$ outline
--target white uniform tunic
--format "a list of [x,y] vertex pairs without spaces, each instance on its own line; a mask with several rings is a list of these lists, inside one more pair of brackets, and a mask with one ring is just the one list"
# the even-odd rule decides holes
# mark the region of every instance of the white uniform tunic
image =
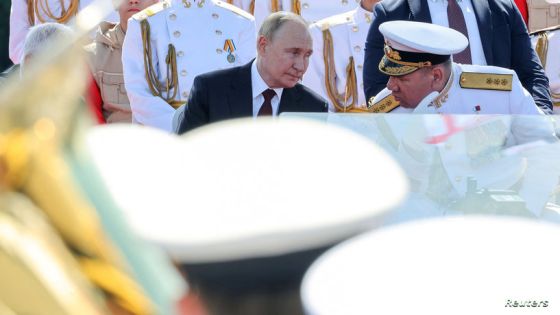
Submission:
[[[325,56],[323,52],[324,46],[323,33],[323,29],[328,28],[331,34],[333,43],[333,56],[336,75],[336,85],[337,93],[341,95],[345,95],[345,90],[348,80],[346,67],[349,65],[349,58],[352,57],[354,62],[354,69],[356,76],[356,86],[358,94],[358,99],[355,105],[365,105],[365,98],[363,90],[363,75],[364,45],[371,22],[373,18],[373,13],[365,10],[359,4],[354,10],[318,21],[310,26],[310,30],[313,40],[313,49],[314,51],[309,63],[309,67],[304,77],[304,84],[319,94],[329,102],[329,111],[334,113],[335,107],[327,92],[325,80]],[[348,106],[350,102],[342,105]]]
[[[9,48],[9,54],[10,58],[14,64],[19,64],[23,54],[23,47],[25,39],[31,25],[29,24],[27,0],[12,0],[11,4],[10,23]],[[79,5],[78,12],[84,8],[94,3],[101,6],[104,12],[110,12],[110,15],[102,20],[118,23],[119,19],[117,12],[113,10],[112,0],[80,0]],[[54,22],[54,19],[48,17],[43,8],[49,7],[52,14],[56,17],[61,16],[61,6],[59,0],[35,0],[38,4],[42,19],[48,22]],[[65,7],[67,10],[70,3],[78,0],[64,0]],[[35,16],[35,25],[42,23],[37,16]]]
[[264,20],[269,14],[273,13],[272,8],[272,1],[277,1],[279,11],[287,11],[294,12],[293,3],[299,2],[301,10],[301,16],[310,23],[313,23],[322,19],[338,14],[350,11],[361,0],[279,0],[254,0],[254,14],[258,29]]
[[[254,19],[251,15],[229,4],[214,0],[185,0],[186,5],[180,0],[174,0],[161,3],[144,11],[154,10],[158,12],[146,18],[150,26],[150,40],[153,66],[161,85],[165,86],[167,75],[166,59],[170,44],[174,45],[176,52],[178,83],[178,91],[175,101],[186,102],[195,76],[210,71],[243,65],[256,56],[256,33]],[[144,62],[143,45],[139,17],[142,11],[130,20],[123,48],[123,63],[124,77],[133,114],[133,122],[151,126],[172,132],[172,118],[175,111],[164,99],[153,95],[146,80]],[[235,49],[230,55],[224,46],[229,39],[233,42]],[[163,97],[167,97],[167,93],[163,90]],[[157,10],[157,5],[162,6]]]
[[[415,109],[410,112],[428,114],[432,113],[451,114],[543,114],[536,105],[532,97],[522,86],[516,73],[512,70],[491,66],[467,65],[453,63],[453,76],[448,84],[450,88],[439,93],[433,93],[425,97]],[[491,80],[489,89],[483,89],[465,88],[461,87],[461,80],[464,73],[471,73],[488,74],[488,80]],[[502,84],[501,80],[494,83],[495,75],[510,75],[504,79],[511,80],[512,91],[506,91],[491,89],[494,84],[497,88]],[[386,88],[375,96],[373,103],[377,103],[392,93]],[[443,100],[439,108],[432,103],[435,99]],[[399,107],[391,112],[400,112]],[[509,82],[504,82],[504,85],[509,84]]]
[[560,25],[547,31],[539,32],[531,35],[531,41],[534,49],[535,48],[540,35],[545,34],[547,38],[547,42],[548,46],[544,56],[540,56],[546,74],[549,80],[550,87],[552,94],[552,98],[554,106],[553,111],[555,115],[560,114],[560,57],[559,59],[560,51]]

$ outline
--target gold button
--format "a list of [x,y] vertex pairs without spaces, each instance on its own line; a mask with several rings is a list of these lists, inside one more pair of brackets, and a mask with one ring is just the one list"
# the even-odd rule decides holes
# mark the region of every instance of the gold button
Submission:
[[216,29],[215,34],[219,36],[222,35],[222,31],[218,30],[217,31]]
[[304,9],[308,9],[309,8],[309,4],[307,3],[305,3],[302,5]]
[[181,72],[181,76],[186,76],[187,75],[187,71],[186,70],[182,70]]
[[212,16],[214,19],[218,19],[219,17],[220,16],[216,13],[213,13]]
[[180,31],[176,31],[172,34],[175,35],[173,36],[177,38],[181,36],[181,35]]
[[361,46],[357,45],[354,47],[355,52],[360,52],[361,50]]
[[189,97],[188,96],[188,93],[186,92],[182,92],[182,96],[185,98]]
[[352,29],[353,32],[358,32],[359,29],[358,26],[353,26]]
[[179,57],[183,57],[184,56],[184,52],[183,51],[179,51],[178,53],[177,51],[177,56]]
[[216,53],[218,54],[222,54],[223,50],[222,52],[222,49],[218,49],[220,48],[216,49]]
[[176,14],[170,14],[169,19],[173,21],[176,20]]

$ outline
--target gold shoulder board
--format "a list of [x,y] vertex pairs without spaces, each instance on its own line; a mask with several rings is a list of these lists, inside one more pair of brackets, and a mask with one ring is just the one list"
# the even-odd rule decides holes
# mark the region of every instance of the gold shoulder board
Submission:
[[395,109],[395,108],[399,106],[399,102],[395,100],[394,96],[391,94],[382,99],[375,103],[373,102],[375,97],[371,97],[368,102],[368,108],[369,112],[376,113],[388,113]]
[[512,84],[513,74],[503,74],[483,73],[467,72],[463,72],[460,77],[460,85],[462,88],[469,89],[497,90],[502,91],[512,91]]
[[353,11],[352,11],[325,18],[316,22],[320,27],[323,31],[335,26],[348,23],[352,20],[352,15]]
[[132,16],[135,20],[140,21],[144,20],[166,9],[170,6],[170,4],[168,0],[167,0],[160,2],[156,3],[141,11],[137,13]]
[[226,2],[220,1],[216,1],[216,5],[225,9],[229,11],[231,11],[247,19],[254,19],[254,17],[249,13],[245,11],[234,5],[230,4]]

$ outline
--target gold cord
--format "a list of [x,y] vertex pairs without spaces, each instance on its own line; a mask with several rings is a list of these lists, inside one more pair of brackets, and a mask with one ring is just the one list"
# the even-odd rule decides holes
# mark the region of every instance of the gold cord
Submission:
[[538,37],[535,49],[540,60],[543,68],[547,67],[546,66],[547,61],[548,45],[548,34],[547,32],[543,32],[538,34]]
[[[332,35],[328,29],[323,29],[323,39],[324,43],[323,50],[325,73],[325,85],[327,93],[334,107],[336,112],[367,112],[367,109],[358,108],[355,106],[358,98],[357,83],[357,79],[354,64],[354,60],[352,56],[350,58],[346,70],[347,79],[346,82],[344,96],[338,93],[336,85],[337,76],[334,61],[334,51]],[[348,105],[349,99],[351,104]]]
[[292,12],[296,14],[301,15],[301,4],[300,0],[292,0]]
[[254,15],[255,4],[255,0],[251,0],[249,7],[249,11],[251,15]]
[[278,1],[280,0],[271,0],[271,13],[278,12],[279,10],[279,5]]
[[175,47],[170,43],[168,47],[168,53],[166,57],[167,72],[166,75],[166,98],[162,94],[163,88],[158,79],[152,61],[152,52],[150,40],[150,26],[147,20],[141,20],[141,28],[143,47],[143,52],[145,72],[145,76],[150,90],[154,96],[157,96],[163,99],[170,104],[174,101],[177,94],[178,82],[178,78]]
[[[73,17],[78,13],[79,5],[79,0],[71,0],[67,9],[64,3],[64,0],[59,0],[60,7],[61,9],[60,16],[56,16],[52,11],[49,5],[48,0],[28,0],[28,18],[31,26],[35,24],[35,17],[42,23],[46,23],[49,19],[57,23],[65,24]],[[45,14],[45,16],[42,15],[41,12]]]

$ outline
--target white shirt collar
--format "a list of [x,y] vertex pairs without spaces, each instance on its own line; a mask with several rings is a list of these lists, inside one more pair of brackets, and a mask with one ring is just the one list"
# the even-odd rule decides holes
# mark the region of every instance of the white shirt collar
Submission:
[[[257,59],[255,59],[252,64],[251,69],[252,94],[253,100],[257,97],[262,94],[262,92],[269,88],[268,86],[258,71],[257,66]],[[275,88],[273,89],[280,100],[283,90],[283,88]]]

